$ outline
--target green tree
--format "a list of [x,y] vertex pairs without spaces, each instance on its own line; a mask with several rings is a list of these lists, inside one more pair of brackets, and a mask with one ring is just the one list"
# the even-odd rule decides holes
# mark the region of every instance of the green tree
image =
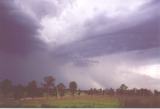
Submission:
[[8,97],[9,97],[12,92],[13,88],[12,83],[13,82],[7,79],[6,79],[2,81],[0,85],[1,92],[4,98],[5,96],[5,98]]
[[62,97],[64,96],[65,90],[65,85],[63,83],[59,83],[57,86],[57,90],[59,95]]
[[25,89],[25,87],[19,84],[19,85],[14,86],[14,98],[18,100],[23,97],[24,97]]
[[27,92],[28,96],[33,98],[37,96],[38,86],[37,87],[37,83],[34,79],[33,81],[29,82],[27,86]]
[[121,84],[120,88],[118,89],[123,90],[127,90],[128,88],[129,87],[124,84]]
[[48,97],[51,93],[52,91],[55,87],[55,81],[54,77],[50,76],[46,76],[48,77],[44,77],[44,81],[43,86],[44,90],[47,92],[47,99]]
[[75,81],[71,81],[69,84],[69,88],[71,92],[71,93],[74,97],[74,95],[77,89],[77,83]]

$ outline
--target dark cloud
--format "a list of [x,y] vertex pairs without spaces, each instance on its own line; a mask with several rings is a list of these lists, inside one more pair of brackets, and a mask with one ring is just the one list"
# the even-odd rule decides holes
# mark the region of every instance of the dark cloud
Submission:
[[37,77],[37,75],[44,75],[46,70],[47,72],[50,68],[50,61],[46,62],[47,58],[44,58],[48,56],[42,54],[42,53],[47,51],[46,47],[47,47],[45,43],[38,38],[38,29],[41,29],[40,24],[31,17],[24,12],[19,9],[16,5],[13,0],[0,0],[0,61],[0,79],[8,78],[14,81],[15,82],[20,82],[24,83],[25,81],[30,80],[36,78],[36,79],[41,77],[42,76]]
[[[74,58],[77,57],[81,58],[92,57],[96,56],[107,55],[120,52],[126,52],[134,50],[141,50],[155,48],[160,47],[160,43],[159,24],[159,17],[154,17],[151,19],[147,20],[147,21],[131,27],[124,29],[122,29],[119,31],[112,33],[109,34],[104,31],[102,33],[91,36],[93,34],[89,32],[85,35],[89,35],[83,39],[60,47],[55,50],[57,56],[64,57],[70,57]],[[95,26],[95,28],[99,26],[97,23],[98,26]],[[64,56],[59,56],[62,55]]]
[[22,54],[26,54],[35,50],[41,50],[44,46],[44,44],[37,38],[36,37],[38,34],[38,32],[37,32],[40,27],[40,26],[36,21],[29,17],[16,7],[15,6],[13,1],[11,0],[1,0],[0,3],[0,41],[0,51],[14,53]]
[[[143,80],[144,76],[130,72],[125,73],[125,71],[121,72],[117,72],[118,66],[124,63],[129,65],[128,66],[138,66],[144,65],[144,63],[148,64],[159,63],[160,50],[160,23],[159,19],[160,17],[155,10],[157,6],[155,1],[147,5],[139,10],[139,13],[127,18],[123,19],[116,18],[112,19],[105,16],[101,13],[88,21],[83,25],[85,30],[81,39],[64,44],[53,47],[47,48],[46,44],[37,37],[39,37],[38,30],[41,29],[40,20],[36,21],[32,16],[28,14],[19,8],[17,4],[11,0],[1,0],[0,3],[0,72],[0,78],[10,78],[16,82],[25,82],[29,80],[34,79],[42,81],[42,77],[48,75],[54,75],[58,81],[67,82],[71,80],[77,80],[81,87],[89,87],[89,85],[83,85],[87,82],[93,86],[99,85],[105,87],[116,87],[122,82],[128,82],[132,86],[137,84],[134,80],[138,81]],[[34,2],[32,1],[27,5],[36,15],[40,19],[48,15],[58,16],[59,11],[60,10],[56,8],[61,8],[65,9],[60,1],[59,5],[49,4],[51,3],[43,0],[39,2],[38,1]],[[151,80],[150,84],[157,84],[158,80],[151,78],[147,77],[146,76],[147,80]],[[106,60],[100,61],[99,57],[102,57],[105,56],[108,58]],[[145,13],[150,13],[149,18]],[[99,59],[95,60],[92,58],[97,58]],[[117,24],[121,20],[123,21]],[[25,54],[25,57],[21,56]],[[141,84],[142,87],[145,84]],[[126,81],[124,80],[129,77]],[[122,75],[121,77],[118,75]]]
[[15,83],[25,83],[29,81],[34,79],[39,81],[40,82],[41,82],[44,76],[49,75],[54,75],[55,71],[54,69],[54,65],[53,63],[48,56],[47,53],[43,53],[43,51],[39,52],[37,52],[31,53],[24,57],[17,55],[11,54],[0,52],[0,80],[3,79],[7,78],[12,80]]
[[160,5],[160,1],[158,0],[151,0],[151,2],[149,2],[148,6],[151,5],[149,6]]

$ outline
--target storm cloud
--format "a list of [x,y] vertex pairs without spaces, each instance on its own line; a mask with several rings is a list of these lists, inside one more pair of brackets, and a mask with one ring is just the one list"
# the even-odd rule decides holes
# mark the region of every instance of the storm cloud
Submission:
[[0,37],[0,47],[1,51],[13,53],[17,53],[24,54],[31,52],[34,50],[37,50],[42,49],[46,46],[44,46],[42,41],[41,41],[36,37],[38,34],[38,30],[40,27],[40,26],[35,20],[30,17],[28,17],[26,13],[25,15],[20,9],[15,6],[17,5],[12,5],[15,3],[11,0],[2,0],[0,3],[1,10],[0,11]]
[[65,1],[61,0],[22,0],[0,0],[0,71],[1,78],[10,78],[16,83],[25,83],[33,79],[41,81],[44,76],[51,75],[55,76],[57,83],[61,81],[67,83],[73,80],[77,81],[81,89],[82,88],[94,87],[101,88],[107,88],[112,87],[117,88],[121,83],[125,83],[131,87],[139,87],[160,88],[158,85],[160,81],[156,75],[158,75],[160,63],[160,14],[158,11],[160,4],[157,0],[128,0],[124,3],[122,3],[118,0],[108,1],[110,0],[95,0],[91,3],[90,0],[69,0]]
[[[40,24],[31,17],[21,11],[12,0],[1,0],[0,3],[0,61],[1,59],[0,66],[1,78],[11,78],[15,80],[23,79],[28,78],[33,76],[35,72],[32,72],[35,70],[37,65],[32,66],[31,64],[37,63],[33,61],[36,60],[34,54],[37,52],[41,52],[46,51],[46,44],[38,38],[38,29],[42,28],[41,27]],[[28,72],[31,74],[27,77],[24,75],[28,75]],[[32,69],[33,71],[26,71]],[[31,54],[31,60],[30,58],[29,60],[30,56]],[[41,55],[40,53],[37,55]]]

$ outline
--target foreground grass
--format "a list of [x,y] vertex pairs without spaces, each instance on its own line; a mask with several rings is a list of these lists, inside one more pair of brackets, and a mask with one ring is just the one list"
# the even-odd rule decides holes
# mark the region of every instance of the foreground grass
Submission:
[[67,98],[67,96],[63,98],[59,98],[51,97],[47,99],[45,97],[41,98],[37,98],[32,100],[16,101],[10,101],[4,102],[0,104],[1,107],[47,107],[64,108],[90,108],[88,107],[95,108],[101,108],[106,107],[104,108],[111,107],[109,108],[115,107],[113,108],[120,107],[120,103],[119,103],[118,99],[117,99],[110,97],[104,96],[106,97],[100,96],[78,96],[74,97],[68,96]]
[[[54,105],[60,107],[119,107],[120,104],[119,104],[118,100],[108,97],[101,97],[99,96],[95,97],[91,97],[87,96],[89,97],[84,96],[84,97],[67,98],[60,100],[55,100]],[[52,103],[51,104],[52,106]]]
[[120,96],[122,97],[118,97],[121,105],[121,107],[130,108],[160,108],[160,96]]
[[83,95],[79,96],[75,96],[75,97],[70,96],[66,96],[62,98],[49,97],[48,100],[46,97],[24,100],[17,101],[13,100],[1,100],[0,105],[0,107],[30,107],[35,108],[42,107],[48,108],[46,107],[59,108],[115,108],[119,107],[130,108],[160,108],[160,96],[111,96],[94,96]]

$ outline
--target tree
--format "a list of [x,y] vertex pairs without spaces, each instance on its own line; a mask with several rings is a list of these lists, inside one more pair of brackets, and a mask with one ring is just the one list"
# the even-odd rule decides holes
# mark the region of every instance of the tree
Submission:
[[49,94],[50,96],[50,94],[52,90],[53,88],[54,90],[55,84],[55,79],[51,76],[46,76],[48,77],[44,77],[44,84],[43,85],[44,89],[47,93],[47,99]]
[[127,90],[128,88],[125,84],[121,84],[120,88],[118,89],[123,90]]
[[78,95],[80,96],[81,92],[80,88],[78,91]]
[[77,83],[75,81],[71,81],[69,84],[69,88],[71,92],[71,93],[74,97],[74,95],[77,89]]
[[29,82],[27,86],[27,92],[28,96],[33,98],[37,96],[38,86],[37,87],[37,83],[34,79],[33,81]]
[[25,88],[25,87],[19,84],[19,85],[14,86],[14,98],[18,100],[24,96]]
[[107,93],[112,96],[112,95],[116,94],[115,93],[114,89],[111,88],[107,90]]
[[6,79],[2,81],[0,86],[1,92],[2,93],[4,97],[10,97],[8,96],[12,93],[13,85],[12,87],[12,82],[10,80]]
[[59,83],[57,86],[57,90],[59,95],[62,97],[64,96],[65,90],[65,85],[63,83]]

